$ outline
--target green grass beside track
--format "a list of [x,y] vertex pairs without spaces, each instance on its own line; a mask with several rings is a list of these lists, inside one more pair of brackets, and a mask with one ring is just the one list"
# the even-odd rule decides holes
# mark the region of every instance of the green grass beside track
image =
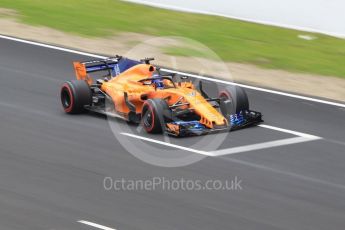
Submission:
[[[310,33],[251,23],[214,16],[177,12],[129,3],[113,0],[15,0],[0,0],[0,8],[7,8],[17,10],[19,14],[19,20],[25,23],[33,25],[42,25],[63,31],[91,37],[104,37],[123,32],[133,32],[159,36],[181,36],[199,41],[213,50],[225,61],[229,61],[255,64],[263,67],[281,69],[296,72],[303,72],[334,76],[345,78],[345,39],[339,39],[324,35]],[[297,37],[301,34],[306,34],[318,37],[314,40],[304,40]],[[191,51],[184,52],[180,49],[175,52],[180,55],[188,55]],[[169,53],[175,53],[170,48]]]

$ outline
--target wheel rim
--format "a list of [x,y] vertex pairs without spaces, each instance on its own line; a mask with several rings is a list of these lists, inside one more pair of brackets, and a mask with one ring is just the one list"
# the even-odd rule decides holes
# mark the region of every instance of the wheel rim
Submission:
[[229,95],[225,94],[227,93],[221,92],[219,98],[224,101],[226,100],[230,100],[230,99]]
[[147,109],[144,114],[143,119],[143,123],[146,128],[149,129],[152,127],[153,123],[153,118],[152,111],[149,109]]
[[68,90],[65,87],[62,91],[61,95],[61,99],[63,107],[66,109],[68,109],[71,105],[71,95],[70,95]]

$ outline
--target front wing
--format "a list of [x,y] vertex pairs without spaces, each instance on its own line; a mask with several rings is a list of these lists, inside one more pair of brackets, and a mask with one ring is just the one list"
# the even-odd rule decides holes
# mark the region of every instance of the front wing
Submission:
[[255,125],[261,122],[263,122],[262,118],[262,114],[259,112],[249,110],[247,111],[242,111],[237,114],[233,114],[228,117],[229,124],[224,126],[215,127],[211,129],[205,126],[198,121],[175,121],[167,123],[165,131],[168,135],[179,137],[191,136],[209,134],[207,133],[222,132],[231,131],[241,129],[250,126]]

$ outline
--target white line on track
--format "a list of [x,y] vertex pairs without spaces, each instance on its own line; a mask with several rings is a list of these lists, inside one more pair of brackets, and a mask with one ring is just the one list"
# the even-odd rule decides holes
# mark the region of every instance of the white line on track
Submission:
[[265,128],[298,136],[298,137],[289,138],[278,140],[265,142],[237,147],[236,147],[214,151],[213,152],[214,156],[219,156],[233,154],[237,153],[264,149],[294,144],[311,141],[321,139],[323,138],[316,136],[304,133],[272,126],[268,125],[260,124],[259,127]]
[[230,85],[234,85],[253,90],[260,91],[268,93],[280,95],[293,98],[310,101],[340,107],[345,108],[345,104],[328,101],[320,99],[303,96],[284,92],[257,87],[228,81],[219,79],[206,77],[188,73],[167,69],[162,68],[161,70],[166,72],[175,73],[195,78],[211,81],[224,84]]
[[[345,108],[345,104],[333,102],[325,100],[309,97],[294,94],[273,90],[242,84],[227,81],[218,79],[201,76],[193,74],[176,71],[168,69],[162,69],[162,70],[173,73],[176,73],[196,78],[226,84],[231,85],[235,85],[250,89],[264,92],[274,94],[280,95],[293,98],[310,101],[340,107]],[[86,56],[98,58],[107,58],[107,57],[86,52],[55,46],[27,40],[12,37],[3,35],[0,35],[0,38],[14,41],[32,45],[53,49],[57,50],[76,54]]]
[[[245,152],[270,148],[294,144],[316,140],[316,138],[315,139],[308,138],[304,137],[296,137],[292,138],[288,138],[279,140],[264,142],[261,143],[248,145],[218,150],[214,151],[211,153],[215,156],[220,156],[234,154]],[[317,139],[321,139],[319,138],[317,138]]]
[[116,229],[108,227],[95,223],[83,220],[78,220],[77,222],[90,226],[100,229],[105,230],[116,230]]
[[153,139],[145,137],[138,135],[127,133],[120,133],[123,135],[134,138],[170,147],[183,150],[190,152],[213,157],[227,155],[234,154],[251,151],[264,149],[294,144],[306,142],[321,139],[323,138],[316,136],[304,133],[272,126],[268,125],[259,125],[260,127],[269,129],[290,134],[297,136],[298,137],[289,138],[259,143],[224,149],[212,151],[206,151],[198,150],[173,144]]
[[143,136],[127,133],[122,132],[121,134],[126,136],[134,138],[143,140],[149,142],[158,144],[167,146],[169,147],[178,149],[203,155],[210,156],[215,156],[211,153],[213,152],[208,152],[194,149],[182,146],[169,143],[153,139],[144,137]]
[[38,42],[31,41],[18,38],[11,37],[3,35],[0,35],[0,39],[1,38],[14,41],[32,45],[37,46],[43,47],[56,50],[72,53],[81,55],[86,56],[98,58],[107,58],[107,57],[86,52],[75,50],[67,48],[50,45]]
[[261,127],[274,130],[277,131],[283,132],[298,136],[310,139],[320,139],[320,137],[304,133],[291,130],[280,128],[273,126],[262,124],[261,124],[257,126]]

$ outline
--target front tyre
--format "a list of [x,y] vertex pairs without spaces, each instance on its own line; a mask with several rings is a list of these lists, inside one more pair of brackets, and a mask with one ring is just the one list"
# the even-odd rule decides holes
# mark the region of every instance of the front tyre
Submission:
[[87,105],[91,105],[92,101],[92,93],[90,88],[88,84],[83,80],[73,80],[71,81],[67,81],[62,85],[60,95],[63,108],[66,113],[73,114],[81,113],[85,111],[84,107]]
[[232,114],[237,114],[243,111],[249,110],[249,103],[247,95],[243,88],[242,88],[238,86],[229,86],[219,93],[220,104],[220,108],[223,115],[227,117]]
[[141,118],[141,124],[146,131],[146,132],[151,133],[162,133],[165,129],[165,117],[164,115],[169,108],[165,100],[161,99],[149,99],[144,102],[142,109]]

